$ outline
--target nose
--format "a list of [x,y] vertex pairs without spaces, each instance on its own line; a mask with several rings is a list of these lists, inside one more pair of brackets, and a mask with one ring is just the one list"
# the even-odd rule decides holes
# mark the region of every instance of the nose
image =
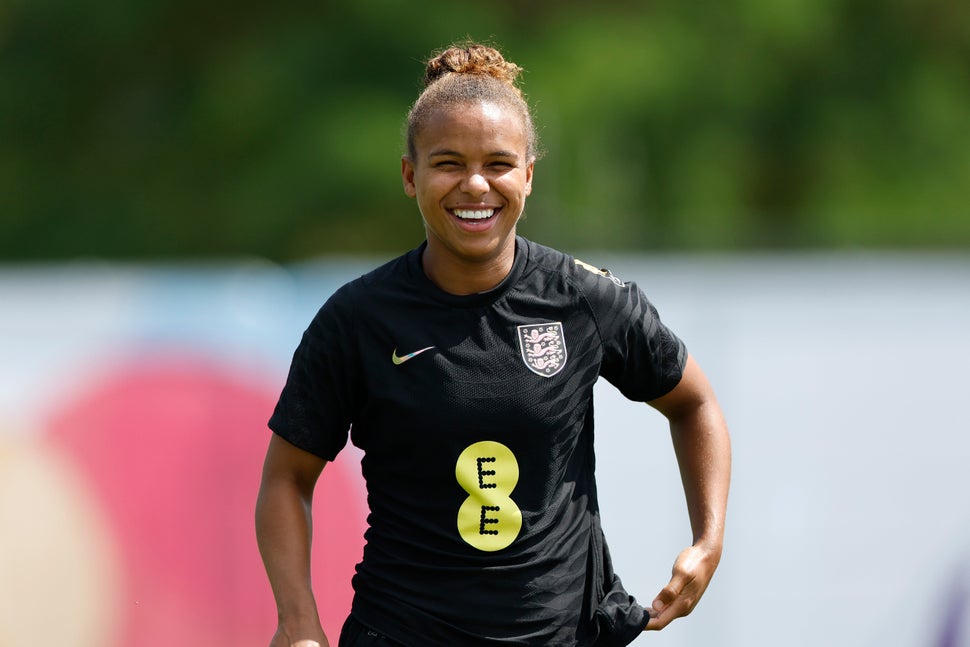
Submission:
[[461,190],[468,195],[477,196],[485,195],[490,189],[489,183],[482,173],[478,171],[470,171],[465,177],[462,183]]

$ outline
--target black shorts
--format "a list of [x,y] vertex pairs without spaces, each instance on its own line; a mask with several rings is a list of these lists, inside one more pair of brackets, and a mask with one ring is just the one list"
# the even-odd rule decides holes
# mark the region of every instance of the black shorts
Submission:
[[338,647],[399,647],[403,645],[367,627],[359,622],[350,614],[344,624],[341,630],[339,638]]

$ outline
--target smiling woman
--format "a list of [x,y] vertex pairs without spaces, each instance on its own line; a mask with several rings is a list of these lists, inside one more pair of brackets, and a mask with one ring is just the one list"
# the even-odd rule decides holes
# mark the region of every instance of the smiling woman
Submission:
[[425,78],[426,88],[408,114],[407,152],[402,161],[402,175],[406,194],[416,199],[426,227],[428,245],[422,260],[424,270],[435,284],[452,294],[471,294],[493,288],[509,273],[512,264],[516,226],[532,188],[532,177],[536,157],[537,137],[530,110],[515,81],[522,69],[491,48],[473,44],[465,48],[450,48],[429,63]]
[[[490,47],[470,45],[450,48],[428,61],[425,90],[409,112],[407,149],[401,169],[405,194],[416,200],[428,237],[421,246],[343,286],[320,308],[296,350],[287,381],[270,422],[272,431],[257,508],[257,537],[278,607],[279,625],[270,647],[327,646],[309,581],[310,506],[318,476],[350,439],[365,452],[362,464],[370,508],[364,555],[353,580],[355,601],[340,636],[340,647],[376,645],[548,645],[606,647],[628,645],[643,629],[659,629],[694,609],[720,559],[730,467],[729,435],[712,390],[700,369],[636,285],[515,234],[530,192],[537,155],[534,122],[515,81],[520,69]],[[647,609],[626,592],[614,571],[599,520],[593,456],[593,386],[602,375],[631,399],[649,403],[669,418],[686,494],[694,541],[676,560],[673,577]]]
[[402,158],[402,175],[406,194],[416,199],[425,224],[428,243],[423,259],[424,271],[436,285],[453,294],[471,294],[493,288],[507,275],[512,266],[516,226],[531,190],[534,159],[528,157],[527,139],[521,119],[504,107],[493,103],[476,102],[463,106],[443,106],[428,116],[413,145],[414,154]]

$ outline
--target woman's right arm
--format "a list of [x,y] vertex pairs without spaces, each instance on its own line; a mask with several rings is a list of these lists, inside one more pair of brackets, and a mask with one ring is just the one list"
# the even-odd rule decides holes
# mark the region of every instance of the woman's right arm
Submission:
[[310,581],[310,552],[312,529],[311,503],[314,487],[326,461],[293,445],[274,433],[269,444],[264,464],[255,515],[257,542],[277,605],[278,627],[269,647],[330,647],[322,628]]

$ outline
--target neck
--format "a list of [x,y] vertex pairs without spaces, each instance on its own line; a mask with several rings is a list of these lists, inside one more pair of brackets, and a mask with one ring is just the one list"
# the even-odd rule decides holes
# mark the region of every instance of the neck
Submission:
[[442,253],[430,244],[425,249],[421,260],[424,272],[429,279],[442,290],[450,294],[461,296],[485,292],[498,286],[510,273],[514,262],[515,246],[513,237],[513,243],[496,256],[478,261],[460,259],[446,253]]

